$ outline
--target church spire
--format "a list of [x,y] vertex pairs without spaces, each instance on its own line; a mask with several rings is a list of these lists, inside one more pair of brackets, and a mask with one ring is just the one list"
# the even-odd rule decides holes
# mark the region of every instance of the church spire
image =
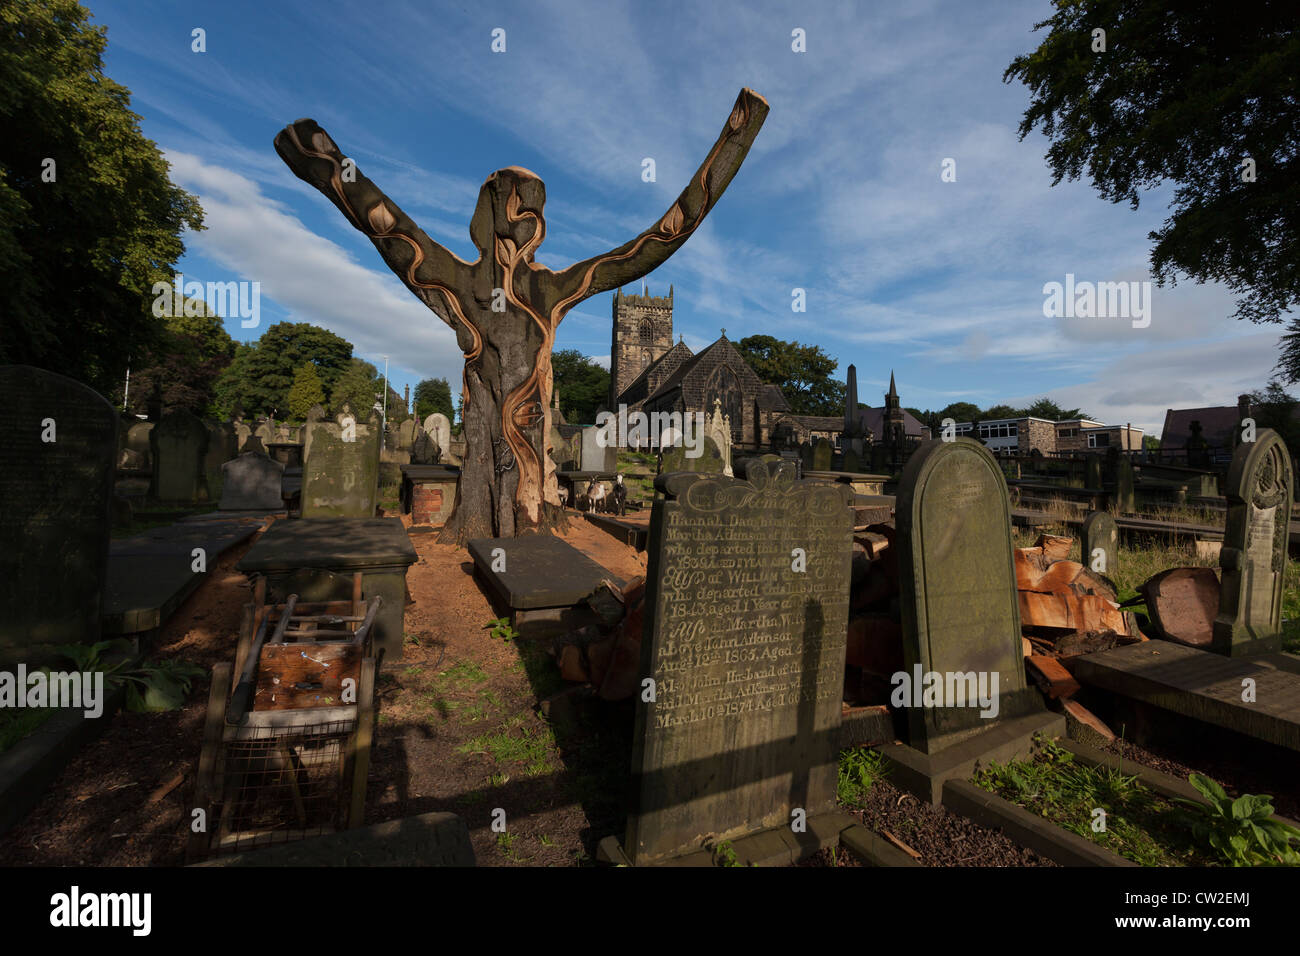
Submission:
[[896,398],[898,397],[896,389],[893,370],[891,368],[891,374],[890,385],[888,395],[890,397]]

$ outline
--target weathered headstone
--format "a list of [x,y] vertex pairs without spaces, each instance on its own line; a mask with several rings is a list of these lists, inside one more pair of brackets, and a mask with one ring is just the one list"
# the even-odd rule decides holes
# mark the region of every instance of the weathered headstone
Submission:
[[279,440],[278,434],[273,422],[269,421],[264,421],[254,430],[254,434],[258,437],[264,449]]
[[800,443],[798,450],[799,456],[802,463],[802,467],[804,471],[809,471],[813,470],[813,453],[811,445],[805,441]]
[[223,464],[221,469],[222,493],[219,510],[278,510],[284,507],[281,488],[284,470],[284,465],[261,453],[249,452]]
[[237,457],[235,428],[231,422],[207,422],[206,426],[209,434],[209,440],[204,462],[204,472],[207,479],[209,492],[212,498],[220,498],[222,491],[222,466]]
[[824,438],[818,438],[813,445],[812,462],[814,471],[830,471],[832,464],[833,450],[829,441]]
[[431,435],[420,426],[416,432],[416,436],[412,444],[410,455],[411,464],[422,465],[430,465],[437,464],[441,456],[441,449]]
[[[304,465],[301,498],[302,518],[327,517],[374,517],[378,496],[379,448],[379,430],[369,426],[353,426],[354,430],[340,429],[337,435],[334,429],[319,424],[314,426],[311,457]],[[346,440],[350,433],[354,440]]]
[[690,474],[661,474],[652,518],[647,583],[647,615],[640,673],[656,683],[653,703],[639,697],[634,734],[634,796],[623,849],[634,863],[651,863],[698,849],[703,839],[726,840],[763,830],[789,827],[794,809],[810,817],[834,809],[852,543],[850,495],[846,486],[796,481],[790,465],[750,461],[747,480]]
[[397,447],[401,450],[407,450],[411,448],[415,439],[415,434],[418,424],[415,419],[407,419],[398,426],[397,434],[398,442]]
[[138,421],[129,427],[124,451],[129,451],[133,453],[131,460],[139,470],[148,470],[152,467],[151,448],[149,436],[155,426],[153,422]]
[[701,439],[698,456],[692,458],[685,446],[677,445],[664,451],[661,469],[661,474],[682,471],[705,473],[723,474],[726,466],[721,451],[712,439],[706,436]]
[[451,445],[451,423],[447,416],[441,413],[433,413],[426,418],[423,427],[440,449],[441,459],[445,461]]
[[241,421],[234,421],[234,427],[236,438],[236,452],[241,453],[248,450],[246,447],[252,434],[252,431],[249,426]]
[[150,434],[154,467],[151,488],[152,496],[159,501],[192,503],[200,500],[200,492],[206,489],[203,467],[209,440],[207,428],[202,421],[187,410],[174,409],[164,414]]
[[1098,489],[1102,488],[1102,469],[1100,457],[1096,454],[1089,454],[1086,459],[1085,483],[1084,487],[1091,489]]
[[1083,565],[1092,571],[1107,577],[1113,577],[1117,570],[1117,560],[1119,540],[1118,527],[1113,517],[1108,512],[1094,511],[1089,513],[1083,521],[1081,533],[1081,556]]
[[108,557],[117,426],[114,408],[92,389],[64,376],[27,366],[0,366],[0,498],[0,608],[0,664],[35,663],[51,658],[51,648],[62,644],[91,643],[99,639],[101,604]]
[[605,434],[605,428],[593,426],[583,428],[581,435],[581,453],[580,468],[585,471],[607,474],[617,471],[617,459],[618,447],[612,444],[602,445]]
[[1220,562],[1222,573],[1219,612],[1214,625],[1212,650],[1236,657],[1280,650],[1282,593],[1288,552],[1290,514],[1293,501],[1293,464],[1284,442],[1273,429],[1259,429],[1255,442],[1243,442],[1235,450],[1226,485],[1228,511]]
[[1108,463],[1113,491],[1113,502],[1115,510],[1123,514],[1134,513],[1136,509],[1134,472],[1130,458],[1126,455],[1119,453],[1117,449],[1112,449],[1108,456]]
[[860,458],[853,448],[847,447],[843,454],[843,463],[842,470],[851,473],[857,473],[862,472],[862,466]]
[[[996,719],[1022,715],[1034,705],[1025,678],[1017,589],[1013,565],[1008,491],[997,461],[981,443],[962,436],[951,442],[929,440],[909,459],[901,477],[896,506],[901,615],[906,673],[896,676],[895,690],[907,711],[911,746],[930,755],[992,727]],[[927,699],[923,691],[938,678],[941,695]],[[977,698],[983,691],[993,703],[986,709]]]

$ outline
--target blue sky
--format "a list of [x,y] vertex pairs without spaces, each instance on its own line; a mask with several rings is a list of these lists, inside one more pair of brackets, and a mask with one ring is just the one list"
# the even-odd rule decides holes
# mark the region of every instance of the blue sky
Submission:
[[[458,383],[462,361],[451,332],[392,276],[373,247],[325,198],[292,175],[271,147],[275,132],[298,117],[314,117],[350,157],[436,240],[471,260],[468,225],[482,181],[497,168],[519,164],[541,175],[547,187],[547,238],[536,258],[553,269],[619,245],[661,217],[716,138],[742,86],[766,97],[772,110],[742,169],[700,230],[647,281],[656,295],[675,287],[675,330],[696,350],[717,338],[765,334],[819,345],[840,362],[837,377],[856,364],[861,402],[878,405],[893,369],[904,405],[937,409],[953,401],[1022,404],[1044,395],[1110,423],[1130,422],[1158,433],[1166,408],[1235,403],[1237,393],[1263,387],[1276,360],[1280,326],[1257,326],[1230,319],[1234,299],[1221,287],[1187,281],[1154,291],[1150,326],[1136,329],[1128,319],[1045,318],[1043,285],[1052,281],[1146,281],[1150,231],[1163,222],[1171,189],[1146,194],[1140,210],[1104,202],[1086,182],[1052,186],[1041,133],[1016,140],[1028,90],[1000,79],[1011,58],[1038,45],[1032,26],[1052,13],[1048,2],[982,4],[910,2],[888,11],[853,2],[537,2],[203,3],[89,0],[94,23],[108,26],[107,73],[130,89],[145,132],[167,153],[174,181],[200,196],[208,229],[190,236],[179,268],[190,280],[261,282],[261,327],[251,330],[230,319],[231,336],[245,341],[278,320],[315,322],[351,340],[358,355],[388,370],[396,390],[430,375]],[[562,323],[556,343],[608,363],[612,292],[582,302]],[[795,287],[806,289],[807,312],[790,310]],[[940,181],[945,158],[956,160],[956,182]],[[206,53],[191,51],[194,28],[206,32]],[[806,31],[806,53],[791,50],[795,28]],[[642,181],[644,158],[655,159],[656,182]],[[496,28],[505,29],[506,52],[490,50]]]

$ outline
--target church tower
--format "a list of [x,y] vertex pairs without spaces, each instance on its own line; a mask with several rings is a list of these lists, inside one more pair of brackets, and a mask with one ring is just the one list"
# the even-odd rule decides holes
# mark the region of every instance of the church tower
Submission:
[[619,397],[640,374],[672,348],[672,324],[673,292],[671,284],[668,297],[650,296],[644,283],[641,295],[625,295],[620,288],[615,291],[612,310],[612,334],[610,364],[611,371],[609,408],[616,411]]

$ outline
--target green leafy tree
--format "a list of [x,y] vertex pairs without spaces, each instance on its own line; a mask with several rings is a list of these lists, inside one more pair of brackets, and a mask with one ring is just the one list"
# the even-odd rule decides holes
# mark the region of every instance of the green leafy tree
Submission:
[[753,335],[734,343],[736,347],[764,383],[778,385],[795,414],[822,416],[843,416],[846,384],[831,377],[839,362],[816,346],[806,346],[796,342],[780,340],[768,335]]
[[422,421],[432,414],[441,413],[454,422],[455,410],[448,381],[444,378],[421,380],[416,387],[414,398],[417,418]]
[[975,421],[983,416],[978,406],[968,402],[956,402],[948,405],[937,413],[939,419],[951,418],[958,423]]
[[1025,415],[1024,410],[1003,404],[1001,405],[994,405],[982,411],[981,416],[984,420],[993,420],[1009,418],[1019,418]]
[[1084,418],[1090,417],[1079,408],[1063,409],[1055,402],[1045,397],[1037,400],[1023,411],[1023,415],[1054,421],[1058,421]]
[[312,407],[325,402],[325,394],[316,366],[309,362],[301,366],[296,373],[289,394],[288,402],[290,415],[294,421],[301,422],[305,420]]
[[553,352],[551,358],[553,386],[559,392],[561,408],[566,420],[571,424],[594,423],[598,412],[607,404],[610,385],[610,373],[577,350],[566,349]]
[[[383,389],[382,379],[373,365],[360,359],[351,358],[347,367],[339,377],[330,396],[330,409],[337,414],[342,408],[345,402],[349,403],[362,420],[366,419],[376,404],[380,402]],[[401,399],[390,390],[389,399],[391,407],[396,405]]]
[[183,253],[182,229],[203,229],[198,198],[170,183],[167,164],[156,145],[141,133],[138,116],[130,108],[130,91],[103,74],[106,28],[88,24],[89,12],[72,0],[27,0],[0,3],[0,256],[0,316],[4,316],[4,334],[0,336],[0,363],[23,363],[53,369],[120,397],[126,367],[145,352],[158,348],[165,329],[151,312],[153,283],[173,280],[173,265]]
[[1288,393],[1280,381],[1274,378],[1264,390],[1250,393],[1251,412],[1255,419],[1257,428],[1270,428],[1277,432],[1287,446],[1293,460],[1298,460],[1297,455],[1300,450],[1300,404],[1295,397]]
[[211,313],[202,303],[198,303],[200,315],[176,315],[163,318],[161,331],[154,343],[132,367],[128,396],[129,410],[135,413],[147,413],[149,402],[157,395],[164,409],[182,408],[202,417],[218,417],[220,411],[215,405],[215,383],[231,362],[237,347],[226,331],[222,318]]
[[[1058,0],[1054,16],[1034,26],[1051,28],[1035,51],[1012,60],[1003,80],[1020,79],[1033,95],[1019,128],[1022,139],[1040,124],[1051,143],[1046,156],[1057,183],[1088,176],[1103,199],[1139,206],[1139,192],[1171,182],[1176,185],[1169,219],[1152,234],[1151,268],[1161,285],[1181,272],[1198,281],[1220,281],[1240,297],[1236,317],[1278,323],[1300,297],[1300,185],[1300,38],[1292,5],[1270,0],[1191,0],[1173,5],[1156,0]],[[1281,366],[1290,382],[1300,376],[1300,340],[1287,341]],[[1105,52],[1095,50],[1097,28],[1104,29]]]
[[217,389],[219,401],[227,410],[238,400],[249,415],[286,415],[289,410],[289,392],[298,369],[307,362],[315,366],[323,388],[333,401],[333,389],[347,367],[352,355],[352,345],[345,339],[325,329],[306,323],[281,322],[270,326],[252,349],[238,349],[234,360],[218,382]]

